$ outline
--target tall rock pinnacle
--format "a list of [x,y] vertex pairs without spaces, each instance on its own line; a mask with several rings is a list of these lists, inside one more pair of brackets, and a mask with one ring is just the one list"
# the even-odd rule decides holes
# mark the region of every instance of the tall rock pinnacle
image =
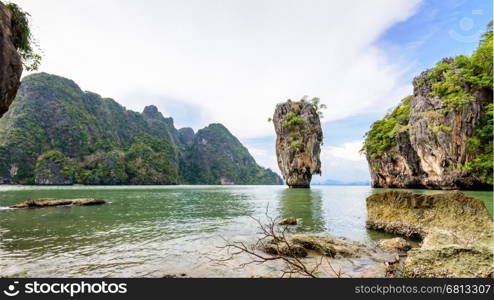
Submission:
[[277,136],[276,145],[276,149],[278,164],[284,178],[288,186],[295,188],[309,188],[313,174],[321,174],[321,170],[320,153],[323,137],[318,110],[318,104],[301,99],[303,100],[296,102],[289,100],[276,106],[273,120]]

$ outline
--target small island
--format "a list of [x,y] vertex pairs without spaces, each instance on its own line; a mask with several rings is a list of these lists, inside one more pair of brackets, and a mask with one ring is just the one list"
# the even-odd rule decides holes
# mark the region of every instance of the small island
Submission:
[[320,159],[321,145],[323,141],[323,135],[320,122],[320,109],[325,107],[319,105],[319,98],[313,98],[310,102],[305,98],[299,101],[293,101],[289,100],[276,106],[275,112],[272,120],[274,124],[276,133],[276,150],[278,165],[285,180],[287,185],[292,188],[309,188],[313,174],[321,174],[321,163]]
[[107,203],[103,200],[99,200],[92,198],[66,199],[42,198],[37,199],[30,199],[22,201],[15,205],[11,206],[11,208],[17,208],[15,209],[24,208],[37,208],[44,207],[65,206],[84,206],[99,205]]

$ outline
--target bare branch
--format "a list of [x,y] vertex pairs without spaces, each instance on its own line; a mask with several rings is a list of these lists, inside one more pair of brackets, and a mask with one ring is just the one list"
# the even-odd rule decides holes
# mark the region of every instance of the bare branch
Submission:
[[[240,264],[240,269],[249,265],[256,264],[262,264],[275,261],[279,261],[283,262],[285,267],[282,271],[281,278],[297,276],[316,278],[319,271],[322,267],[327,265],[330,272],[340,279],[343,275],[341,268],[335,269],[327,257],[322,256],[313,267],[309,267],[306,259],[300,257],[300,247],[293,244],[287,234],[291,232],[289,226],[282,226],[278,225],[277,219],[271,217],[268,213],[269,205],[266,209],[266,217],[269,222],[265,224],[259,219],[251,217],[258,225],[259,231],[259,237],[255,243],[250,247],[243,242],[234,241],[230,242],[223,238],[225,245],[217,248],[226,250],[230,257],[214,261],[222,262],[229,261],[241,254],[247,254],[252,257],[252,260]],[[258,250],[267,249],[268,245],[273,250],[266,254]]]

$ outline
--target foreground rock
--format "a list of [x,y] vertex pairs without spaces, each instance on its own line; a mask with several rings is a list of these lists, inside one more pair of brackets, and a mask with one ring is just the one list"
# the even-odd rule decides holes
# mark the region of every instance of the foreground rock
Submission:
[[305,188],[309,187],[313,174],[321,174],[320,147],[323,137],[317,106],[312,103],[302,100],[297,102],[289,101],[277,105],[273,118],[275,129],[277,135],[276,146],[276,150],[279,167],[288,186],[292,187]]
[[14,22],[12,22],[12,12],[0,1],[0,118],[7,110],[15,97],[20,84],[20,79],[22,72],[22,63],[21,58],[16,49],[13,42],[15,38],[16,30]]
[[[366,136],[364,147],[369,165],[373,187],[398,188],[408,188],[492,190],[492,153],[493,149],[492,136],[492,101],[493,95],[492,80],[492,24],[488,32],[484,35],[477,50],[470,57],[462,56],[444,59],[433,68],[426,71],[415,78],[413,82],[414,90],[412,95],[403,99],[401,104],[383,118],[375,122]],[[485,83],[478,84],[479,80]]]
[[493,254],[494,248],[492,244],[492,234],[490,238],[478,239],[474,236],[455,236],[454,232],[437,229],[432,229],[423,241],[422,247],[408,252],[408,256],[404,264],[403,272],[403,276],[408,277],[452,277],[469,278],[492,277],[494,270],[493,264],[494,260]]
[[328,236],[301,235],[293,235],[287,238],[287,243],[271,241],[260,246],[260,250],[273,255],[281,255],[295,257],[306,257],[310,251],[314,251],[320,255],[327,256],[333,258],[349,258],[372,257],[379,257],[378,252],[362,243]]
[[44,198],[39,199],[33,199],[25,200],[11,207],[12,208],[38,208],[42,207],[65,206],[71,205],[75,206],[79,206],[98,205],[107,203],[103,200],[99,200],[91,198],[69,199],[60,199]]
[[494,246],[492,242],[493,236],[493,223],[483,202],[458,191],[433,195],[424,195],[405,192],[392,191],[373,195],[367,198],[368,219],[367,224],[368,228],[404,235],[409,237],[424,239],[420,248],[410,250],[403,267],[403,275],[407,277],[487,277],[492,276],[494,270],[493,263]]
[[410,243],[403,238],[399,237],[396,238],[380,240],[377,244],[378,245],[376,246],[385,251],[399,253],[405,252],[409,251],[412,247]]
[[279,222],[278,225],[288,225],[293,226],[298,224],[298,223],[297,219],[293,217],[289,217],[289,218],[284,219]]

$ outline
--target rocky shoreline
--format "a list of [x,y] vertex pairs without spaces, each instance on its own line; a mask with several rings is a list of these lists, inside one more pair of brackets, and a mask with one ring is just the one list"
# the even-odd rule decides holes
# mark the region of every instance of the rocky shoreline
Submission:
[[367,224],[368,228],[404,236],[422,239],[421,247],[408,251],[407,257],[403,265],[402,276],[407,277],[492,277],[494,268],[493,222],[483,202],[458,191],[434,195],[425,195],[406,192],[391,191],[373,195],[367,198],[368,219]]
[[[345,272],[352,273],[351,277],[428,277],[481,278],[493,276],[494,267],[493,222],[483,202],[458,191],[433,195],[426,195],[400,191],[390,191],[372,195],[367,198],[368,219],[366,224],[369,229],[390,233],[399,237],[378,240],[375,244],[366,244],[337,237],[301,234],[288,235],[282,240],[271,239],[256,245],[257,249],[272,256],[297,257],[309,266],[313,266],[319,258],[325,258]],[[284,220],[277,226],[296,226],[297,223]],[[335,272],[320,272],[321,277],[333,277]],[[353,267],[349,267],[348,261]]]

